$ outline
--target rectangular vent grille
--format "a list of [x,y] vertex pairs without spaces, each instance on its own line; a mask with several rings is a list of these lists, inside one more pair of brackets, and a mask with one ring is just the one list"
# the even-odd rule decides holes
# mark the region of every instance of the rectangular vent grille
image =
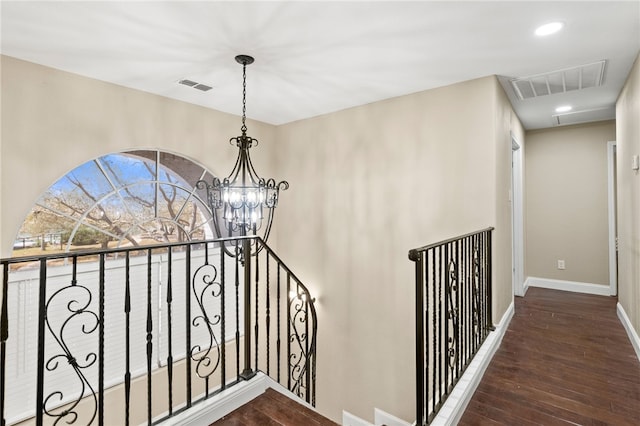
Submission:
[[191,87],[196,86],[198,83],[194,81],[186,79],[182,79],[184,80],[181,80],[177,83]]
[[186,79],[178,80],[178,84],[184,85],[204,92],[208,91],[212,89],[212,86],[211,86]]
[[196,89],[203,91],[207,91],[212,89],[212,87],[207,85],[201,84],[196,84],[198,85],[192,86]]
[[521,100],[578,90],[601,86],[604,80],[604,76],[606,60],[593,63],[546,73],[511,79],[510,81],[515,92],[519,98]]

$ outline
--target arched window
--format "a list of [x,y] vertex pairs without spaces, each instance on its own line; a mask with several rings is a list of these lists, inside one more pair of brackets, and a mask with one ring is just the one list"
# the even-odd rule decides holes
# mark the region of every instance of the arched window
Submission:
[[189,160],[174,154],[153,150],[137,150],[106,155],[78,166],[56,182],[42,195],[25,220],[14,243],[14,256],[19,256],[38,249],[50,251],[70,251],[77,248],[110,248],[204,239],[213,237],[209,211],[196,185],[199,179],[211,180],[211,175],[202,167]]

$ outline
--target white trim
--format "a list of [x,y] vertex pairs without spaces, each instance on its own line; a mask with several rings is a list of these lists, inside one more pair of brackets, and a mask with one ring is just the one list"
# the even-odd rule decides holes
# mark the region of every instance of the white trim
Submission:
[[632,325],[630,320],[621,304],[617,302],[617,315],[625,329],[638,358],[640,361],[640,337]]
[[374,426],[374,425],[365,420],[362,419],[348,412],[343,410],[342,425],[345,426]]
[[[207,426],[251,401],[261,395],[269,388],[270,388],[290,398],[297,403],[317,412],[316,408],[298,397],[273,379],[262,372],[258,371],[255,377],[247,381],[243,381],[221,392],[217,395],[195,405],[191,408],[164,421],[162,426]],[[155,421],[168,415],[167,411],[156,418]],[[140,425],[146,425],[146,422]]]
[[[168,419],[161,424],[171,426],[175,425],[186,426],[207,426],[249,402],[264,393],[270,387],[270,378],[259,371],[256,376],[250,380],[241,382],[205,401],[196,405],[190,409]],[[165,413],[159,417],[165,416]]]
[[616,204],[615,195],[616,191],[615,184],[615,165],[616,141],[609,141],[607,145],[607,167],[608,177],[607,181],[608,185],[608,238],[609,242],[608,246],[609,270],[610,295],[615,296],[617,293],[617,271],[616,216]]
[[536,287],[581,293],[610,296],[610,287],[606,285],[559,280],[533,277],[528,277],[525,284],[530,287]]
[[523,269],[524,261],[523,202],[523,150],[521,145],[512,132],[511,136],[512,146],[512,195],[511,199],[512,203],[512,245],[513,291],[516,296],[523,296],[526,292],[524,285],[524,273]]
[[512,302],[502,318],[495,331],[491,332],[483,344],[460,380],[431,424],[433,426],[452,426],[458,424],[466,408],[482,378],[493,356],[498,349],[511,320],[514,314],[514,303]]
[[411,426],[411,424],[388,413],[384,411],[374,407],[374,424],[377,426]]

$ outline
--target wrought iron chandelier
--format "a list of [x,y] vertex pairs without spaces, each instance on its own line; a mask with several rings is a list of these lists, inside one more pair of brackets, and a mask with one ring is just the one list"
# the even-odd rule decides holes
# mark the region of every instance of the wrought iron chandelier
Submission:
[[258,145],[258,140],[247,135],[246,116],[246,67],[254,62],[254,58],[247,55],[239,55],[234,58],[243,68],[242,122],[241,135],[230,139],[230,145],[236,145],[239,149],[238,156],[234,167],[229,176],[221,180],[217,176],[213,178],[211,183],[201,180],[196,184],[199,189],[207,189],[207,201],[212,213],[212,219],[217,237],[223,237],[257,235],[261,230],[261,238],[266,242],[270,233],[275,209],[277,205],[280,191],[288,189],[289,185],[286,181],[277,182],[272,178],[266,179],[259,176],[255,170],[251,161],[249,153],[250,148]]

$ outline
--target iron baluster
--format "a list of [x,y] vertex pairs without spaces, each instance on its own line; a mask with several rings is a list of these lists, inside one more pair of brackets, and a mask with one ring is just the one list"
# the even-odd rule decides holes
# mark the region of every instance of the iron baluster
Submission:
[[254,327],[254,335],[255,341],[254,346],[255,368],[257,371],[259,367],[258,363],[259,347],[259,274],[259,258],[258,254],[260,250],[256,244],[255,267],[255,301],[254,308],[255,312]]
[[287,357],[287,388],[291,390],[291,367],[291,338],[290,340],[291,332],[291,295],[291,291],[290,274],[287,274],[286,284],[287,292],[286,290],[288,304],[287,302]]
[[152,425],[152,353],[153,349],[152,336],[153,327],[152,310],[152,253],[151,249],[147,249],[147,306],[146,329],[146,350],[147,372],[147,421],[148,425]]
[[[235,263],[235,315],[236,323],[235,335],[236,355],[236,376],[240,378],[240,319],[239,314],[240,310],[239,293],[240,284],[239,279],[239,255],[236,255],[234,259]],[[238,248],[236,245],[236,251]]]
[[[309,314],[309,299],[308,301],[305,294],[304,301],[304,325],[305,333],[304,337],[305,349],[304,355],[305,365],[305,387],[306,401],[310,403],[310,396],[309,391],[310,379],[309,352],[309,341],[308,337],[309,333],[309,322],[308,318]],[[297,284],[300,285],[300,283]]]
[[[422,397],[421,401],[425,401],[425,398],[428,393],[428,383],[430,367],[429,345],[429,303],[430,303],[428,282],[429,272],[429,257],[427,252],[420,255],[421,271],[422,277],[420,280],[423,294],[421,299],[423,306],[420,312],[420,316],[423,329],[421,334],[422,340],[420,345],[424,355],[420,355],[424,360],[420,370],[417,369],[418,374],[422,377],[421,393]],[[425,405],[424,403],[417,404],[421,411],[421,419],[424,421],[426,413],[428,410],[428,401]],[[421,421],[419,424],[422,425]]]
[[190,354],[192,341],[191,330],[191,297],[190,288],[188,284],[191,280],[191,252],[192,246],[187,244],[186,248],[185,261],[185,270],[186,274],[185,279],[185,295],[186,339],[186,373],[186,407],[189,408],[192,406],[192,372],[191,357],[187,355]]
[[[105,376],[104,371],[105,367],[104,350],[104,338],[105,334],[104,330],[105,314],[105,255],[104,253],[100,255],[99,276],[99,340],[99,353],[98,357],[99,367],[99,380],[98,407],[99,411],[98,416],[98,421],[100,426],[104,426],[104,382]],[[77,266],[74,263],[74,268]]]
[[125,420],[126,426],[128,426],[130,422],[130,406],[131,372],[130,363],[131,359],[130,340],[130,320],[131,304],[130,281],[130,252],[127,251],[125,261],[125,299],[124,303],[125,321],[125,369],[126,369],[124,377],[125,393]]
[[221,285],[221,346],[222,344],[221,353],[221,390],[226,389],[226,316],[226,298],[225,294],[226,282],[225,257],[224,241],[220,245],[220,270],[222,287]]
[[[448,285],[448,275],[446,272],[447,263],[449,251],[447,245],[443,246],[444,252],[444,256],[440,252],[440,280],[441,282],[438,288],[438,297],[440,300],[440,307],[438,310],[438,318],[439,326],[441,331],[438,335],[438,408],[443,401],[442,388],[443,379],[446,383],[447,377],[446,361],[444,357],[445,350],[443,347],[449,335],[449,331],[446,327],[447,298],[446,293]],[[444,274],[444,283],[442,283],[442,278]],[[444,301],[442,295],[443,291],[444,293]]]
[[267,252],[266,259],[266,317],[265,321],[266,333],[266,367],[267,375],[270,376],[270,299],[271,301],[270,292],[270,264],[269,262],[270,256]]
[[277,332],[276,348],[277,358],[277,382],[280,383],[281,377],[281,364],[279,361],[281,358],[281,266],[278,264],[277,275],[277,326],[276,324]]
[[173,415],[173,372],[172,325],[172,313],[173,291],[173,264],[172,247],[169,247],[167,254],[167,293],[166,297],[167,311],[167,330],[168,334],[167,351],[167,384],[169,416]]
[[440,312],[439,305],[440,301],[439,297],[440,265],[440,260],[439,256],[440,248],[431,250],[433,258],[432,263],[433,267],[432,288],[433,300],[432,305],[432,345],[431,349],[433,356],[431,379],[431,397],[429,398],[432,402],[432,411],[427,413],[427,424],[430,420],[428,415],[436,410],[436,405],[437,391],[436,387],[439,362],[439,358],[437,350],[440,330],[438,317]]

